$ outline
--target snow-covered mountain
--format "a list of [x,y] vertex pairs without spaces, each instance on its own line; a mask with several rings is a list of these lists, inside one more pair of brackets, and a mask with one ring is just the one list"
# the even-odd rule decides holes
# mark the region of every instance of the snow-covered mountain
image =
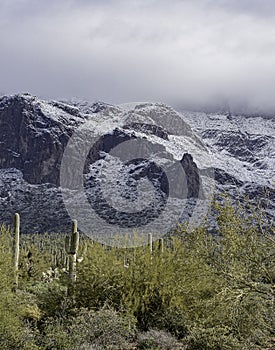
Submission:
[[275,117],[250,116],[246,116],[223,114],[212,114],[183,111],[182,115],[184,119],[202,138],[208,149],[213,152],[213,166],[216,170],[217,187],[221,190],[225,190],[235,196],[241,194],[245,195],[249,198],[255,200],[267,198],[267,202],[270,200],[267,210],[270,216],[274,218],[275,206]]
[[268,211],[271,218],[275,216],[274,175],[275,155],[275,119],[270,118],[233,116],[185,112],[177,112],[170,107],[159,103],[134,103],[115,106],[100,102],[94,103],[71,101],[44,101],[28,94],[1,97],[0,105],[0,221],[11,224],[14,212],[21,212],[23,232],[65,231],[69,229],[71,219],[78,218],[81,231],[95,231],[99,234],[140,228],[145,231],[165,233],[179,218],[195,222],[207,214],[208,203],[217,192],[226,190],[235,195],[239,192],[251,197],[262,196],[269,190],[271,202]]

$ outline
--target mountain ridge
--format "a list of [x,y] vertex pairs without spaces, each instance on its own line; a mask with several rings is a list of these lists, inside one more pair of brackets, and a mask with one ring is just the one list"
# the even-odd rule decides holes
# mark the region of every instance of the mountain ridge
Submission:
[[[252,197],[263,197],[265,191],[269,190],[271,194],[271,205],[267,212],[271,218],[275,216],[275,200],[272,190],[274,177],[275,151],[275,119],[253,118],[183,111],[177,112],[170,107],[160,103],[141,103],[115,106],[101,102],[89,103],[81,102],[45,101],[29,94],[0,97],[0,125],[2,132],[0,138],[0,181],[1,185],[0,220],[11,224],[11,216],[16,211],[21,212],[26,222],[22,229],[29,232],[62,231],[67,229],[70,219],[64,205],[59,185],[63,154],[72,136],[80,126],[89,123],[103,135],[109,135],[110,149],[115,145],[118,136],[126,139],[139,138],[145,140],[158,147],[162,161],[168,162],[181,160],[185,154],[190,154],[201,172],[206,171],[210,160],[215,172],[216,187],[219,192],[227,191],[235,197],[237,191]],[[106,158],[92,154],[88,157],[91,165]],[[107,153],[105,148],[100,147],[95,152]],[[163,150],[171,155],[163,158]],[[108,131],[118,129],[119,135]],[[146,152],[146,144],[142,151]]]

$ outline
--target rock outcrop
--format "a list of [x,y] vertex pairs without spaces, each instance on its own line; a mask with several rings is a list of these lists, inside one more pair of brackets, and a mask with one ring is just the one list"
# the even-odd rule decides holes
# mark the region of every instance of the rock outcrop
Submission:
[[[220,118],[209,118],[203,114],[194,115],[186,113],[182,116],[166,105],[148,103],[119,106],[114,106],[99,102],[93,104],[72,102],[44,101],[28,94],[0,97],[0,221],[11,225],[14,212],[20,212],[22,220],[22,228],[24,232],[60,232],[69,229],[71,219],[68,213],[60,187],[60,173],[64,153],[72,137],[79,128],[87,124],[91,133],[98,133],[95,143],[90,145],[90,149],[85,159],[81,162],[82,143],[85,144],[85,136],[79,136],[79,160],[72,158],[68,165],[68,190],[72,191],[72,202],[76,201],[70,179],[78,166],[82,171],[84,191],[90,205],[105,220],[122,227],[130,227],[152,221],[164,211],[170,197],[177,205],[183,201],[190,201],[190,210],[187,216],[191,216],[199,201],[205,199],[203,187],[209,176],[209,167],[213,167],[217,191],[229,190],[235,196],[237,188],[252,196],[263,195],[263,190],[271,190],[272,168],[275,158],[274,135],[262,129],[260,135],[248,133],[248,127],[240,128],[246,121],[239,121],[238,128],[231,126],[237,121],[233,115],[230,120],[226,119],[229,126],[223,131]],[[124,165],[112,152],[124,146]],[[139,196],[144,199],[144,208],[138,204],[136,213],[131,213]],[[271,217],[275,215],[275,197],[271,195],[271,209],[268,213]],[[190,125],[201,134],[202,139],[193,132]],[[126,157],[126,152],[133,153],[133,159]],[[105,180],[109,176],[112,181],[109,187]],[[131,203],[130,210],[127,204],[123,210],[122,203]],[[105,169],[102,164],[109,166],[109,170]],[[102,178],[97,177],[104,171]],[[73,157],[78,158],[78,153]]]

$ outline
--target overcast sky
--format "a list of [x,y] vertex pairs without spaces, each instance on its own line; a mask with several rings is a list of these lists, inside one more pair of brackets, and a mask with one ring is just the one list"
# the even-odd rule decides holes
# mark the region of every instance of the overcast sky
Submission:
[[112,103],[119,103],[137,101],[153,101],[164,102],[174,106],[209,106],[226,102],[235,108],[247,108],[253,111],[275,111],[275,0],[124,0],[0,0],[0,93],[30,92],[43,98],[78,98],[90,100],[101,100]]

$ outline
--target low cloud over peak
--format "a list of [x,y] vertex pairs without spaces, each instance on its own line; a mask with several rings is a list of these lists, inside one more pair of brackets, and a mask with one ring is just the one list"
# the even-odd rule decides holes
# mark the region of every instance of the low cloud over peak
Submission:
[[236,110],[271,113],[275,110],[275,101],[273,94],[275,87],[275,3],[271,0],[221,0],[173,1],[139,0],[130,2],[113,0],[93,1],[82,0],[37,2],[33,0],[2,0],[0,6],[0,43],[1,47],[0,66],[1,81],[0,91],[7,93],[22,91],[28,91],[44,97],[78,97],[91,100],[98,99],[116,103],[139,100],[160,101],[179,106],[194,108],[219,106],[223,103]]

